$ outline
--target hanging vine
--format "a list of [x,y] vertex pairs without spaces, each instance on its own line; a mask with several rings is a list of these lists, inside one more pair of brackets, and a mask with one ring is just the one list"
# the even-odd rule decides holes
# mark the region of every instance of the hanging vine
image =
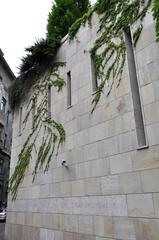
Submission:
[[[39,81],[36,82],[33,86],[32,92],[32,96],[27,107],[26,116],[24,120],[24,125],[28,120],[32,116],[32,127],[31,132],[27,138],[19,155],[18,156],[18,161],[10,180],[10,190],[13,200],[15,200],[18,192],[18,188],[24,177],[26,170],[29,165],[30,161],[32,157],[33,151],[35,151],[37,155],[33,172],[33,181],[36,174],[39,169],[44,169],[44,172],[48,170],[52,155],[53,155],[54,151],[58,152],[59,146],[64,142],[65,138],[65,131],[62,125],[53,120],[49,112],[48,107],[48,89],[51,87],[56,87],[59,93],[62,89],[65,84],[64,80],[60,78],[57,72],[58,68],[63,66],[63,63],[56,63],[53,67],[49,69],[45,75],[41,77]],[[43,130],[43,138],[39,141],[39,133]]]
[[[128,30],[130,26],[137,22],[138,26],[133,35],[134,41],[135,46],[141,34],[143,27],[142,23],[145,16],[152,2],[153,1],[158,5],[158,0],[133,0],[133,1],[128,0],[122,1],[124,0],[98,0],[92,10],[97,12],[101,16],[99,29],[100,35],[95,42],[93,48],[89,51],[92,57],[95,65],[97,78],[99,80],[99,84],[95,95],[92,101],[92,112],[94,111],[98,103],[106,85],[109,86],[107,93],[107,96],[111,90],[114,83],[118,86],[120,82],[123,71],[124,66],[126,57],[126,49],[123,32]],[[74,38],[80,26],[80,22],[76,21],[73,25],[70,30],[70,39]],[[81,21],[81,25],[86,22],[86,17]],[[88,13],[89,21],[92,14],[91,9],[90,11],[91,15]],[[158,11],[154,12],[154,18],[157,14],[158,19]]]

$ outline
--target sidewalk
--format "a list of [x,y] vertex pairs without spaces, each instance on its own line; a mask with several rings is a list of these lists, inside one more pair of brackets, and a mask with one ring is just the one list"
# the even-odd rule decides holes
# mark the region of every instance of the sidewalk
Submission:
[[0,240],[4,240],[4,233],[5,227],[5,223],[1,223],[0,221]]

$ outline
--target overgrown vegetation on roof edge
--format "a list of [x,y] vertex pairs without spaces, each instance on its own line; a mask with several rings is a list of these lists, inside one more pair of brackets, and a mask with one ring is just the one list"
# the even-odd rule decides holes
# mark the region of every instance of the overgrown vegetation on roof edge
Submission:
[[[29,90],[32,89],[31,97],[28,105],[25,110],[26,114],[23,124],[27,125],[28,120],[32,117],[32,125],[31,129],[28,129],[29,133],[18,156],[18,160],[13,173],[10,179],[9,188],[13,200],[15,200],[17,196],[19,186],[24,178],[26,170],[28,167],[33,154],[36,156],[34,169],[33,170],[33,182],[38,170],[43,169],[45,173],[48,169],[54,152],[58,153],[59,148],[65,140],[65,131],[62,125],[54,120],[51,115],[48,108],[48,89],[52,87],[56,87],[58,92],[61,91],[65,83],[63,79],[61,79],[58,73],[58,69],[66,64],[65,63],[55,62],[55,57],[62,38],[68,31],[69,26],[89,8],[89,0],[55,0],[50,15],[49,13],[47,38],[38,41],[32,46],[26,49],[27,55],[22,60],[20,68],[20,75],[11,87],[9,94],[10,104],[13,110],[21,104]],[[66,21],[65,23],[66,16],[68,21],[66,25]],[[58,20],[60,15],[61,21]]]
[[54,64],[54,60],[62,39],[68,32],[70,26],[79,18],[89,10],[90,4],[89,0],[55,0],[51,10],[48,17],[47,32],[46,39],[42,39],[35,42],[32,46],[25,49],[26,55],[22,59],[21,64],[19,68],[19,76],[13,84],[10,89],[9,95],[9,99],[10,105],[12,109],[16,108],[21,102],[24,98],[25,94],[27,94],[29,89],[32,87],[39,78],[48,68]]

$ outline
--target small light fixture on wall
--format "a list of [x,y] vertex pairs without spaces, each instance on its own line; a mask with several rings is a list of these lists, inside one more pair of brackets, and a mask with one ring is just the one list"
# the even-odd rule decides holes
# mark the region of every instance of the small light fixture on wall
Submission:
[[68,167],[68,166],[65,160],[62,161],[62,166],[66,167],[67,169]]

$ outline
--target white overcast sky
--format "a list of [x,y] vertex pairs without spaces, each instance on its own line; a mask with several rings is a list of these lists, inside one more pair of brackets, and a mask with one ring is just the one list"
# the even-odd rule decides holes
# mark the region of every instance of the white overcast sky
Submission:
[[[24,48],[31,45],[35,40],[40,38],[45,37],[46,31],[47,20],[48,14],[51,8],[53,0],[0,0],[0,11],[1,9],[0,18],[0,47],[4,53],[4,56],[14,73],[17,75],[18,71],[18,67],[20,62],[20,58],[24,55]],[[97,0],[91,0],[92,4]]]

